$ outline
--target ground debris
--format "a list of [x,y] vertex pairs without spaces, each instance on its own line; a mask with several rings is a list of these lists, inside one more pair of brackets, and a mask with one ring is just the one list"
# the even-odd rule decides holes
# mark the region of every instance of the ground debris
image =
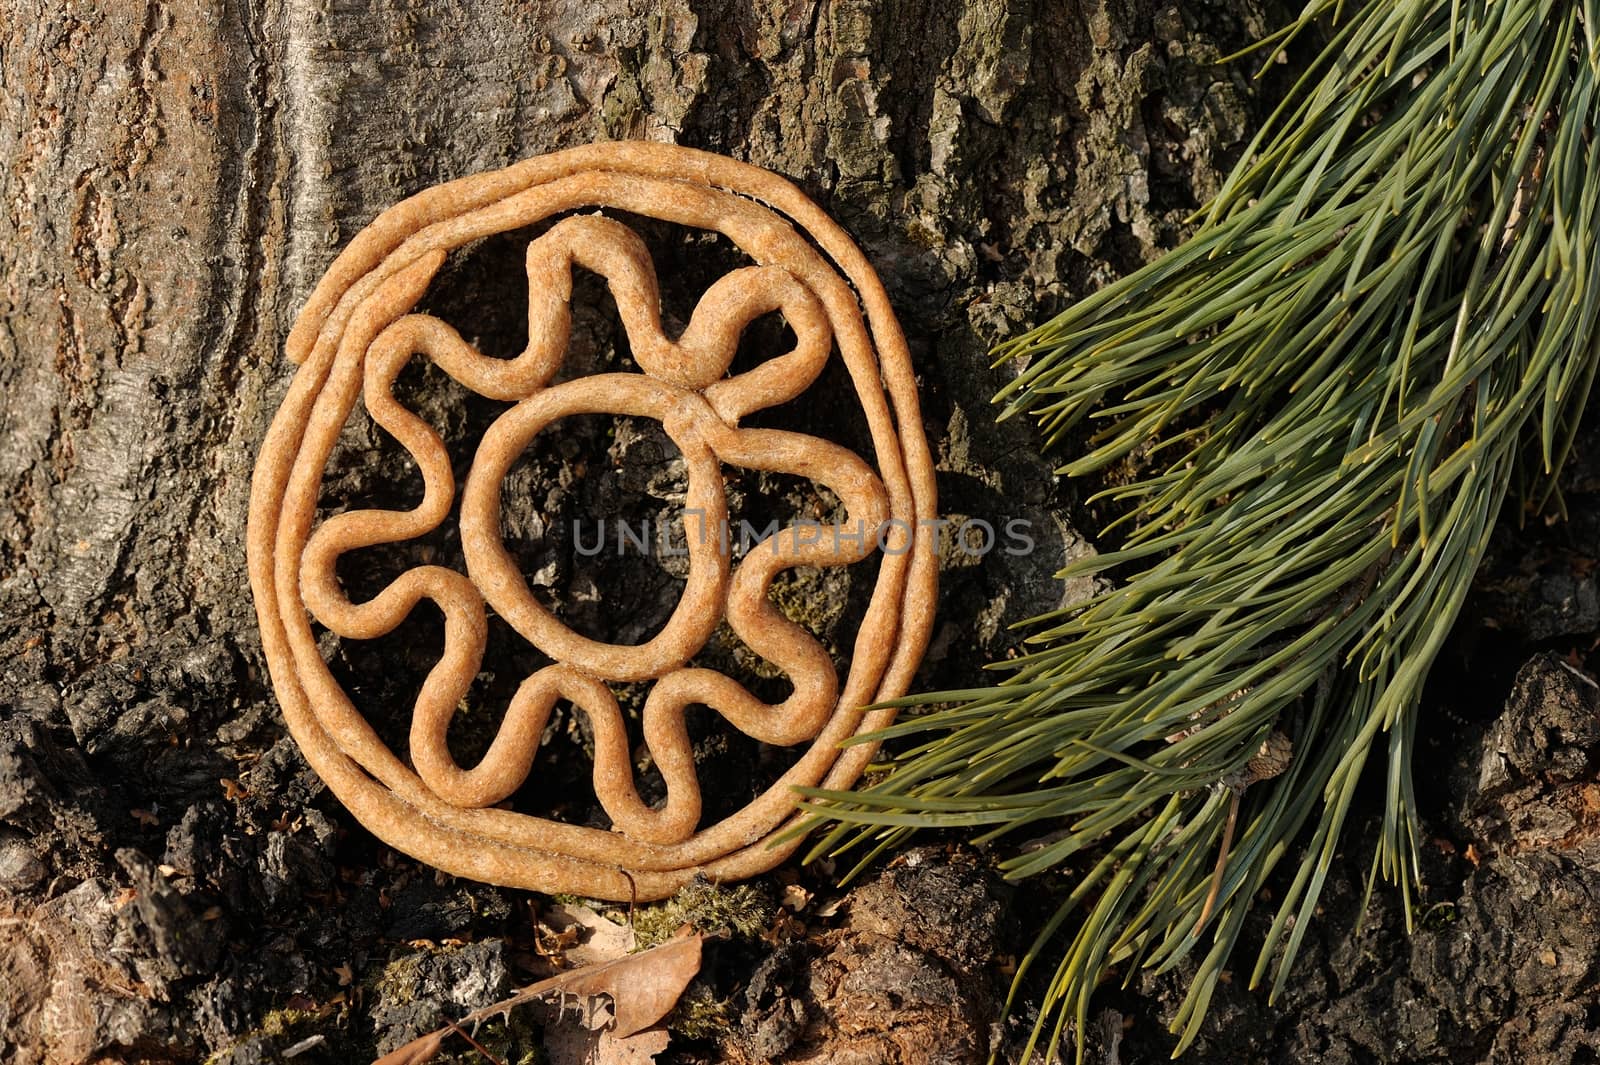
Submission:
[[824,932],[815,940],[782,944],[759,963],[744,989],[737,1030],[725,1041],[729,1060],[750,1063],[862,1063],[983,1062],[990,1052],[1007,979],[995,964],[1004,930],[1003,889],[988,865],[966,850],[924,846],[907,852],[871,881],[851,891],[844,900],[842,927]]
[[[557,1065],[623,1065],[631,1061],[649,1061],[666,1046],[665,1039],[645,1031],[664,1019],[700,968],[703,936],[688,932],[666,944],[610,961],[570,970],[522,989],[511,996],[474,1011],[383,1055],[372,1065],[419,1065],[435,1058],[447,1036],[535,1001],[555,1008],[554,1027],[558,1028],[571,1016],[583,1030],[594,1034],[594,1042],[586,1047],[581,1041],[556,1038],[567,1060]],[[547,1025],[546,1040],[553,1034]]]
[[[1600,951],[1600,930],[1592,919],[1592,899],[1600,894],[1600,792],[1593,781],[1600,762],[1600,685],[1555,654],[1539,654],[1524,663],[1500,712],[1481,724],[1465,723],[1447,742],[1431,784],[1439,789],[1423,808],[1425,841],[1421,850],[1423,888],[1408,918],[1398,891],[1375,888],[1363,922],[1364,873],[1375,838],[1376,810],[1347,844],[1283,994],[1274,1006],[1239,978],[1218,989],[1202,1035],[1183,1059],[1201,1065],[1228,1065],[1240,1061],[1316,1061],[1330,1065],[1375,1061],[1411,1065],[1462,1061],[1551,1065],[1589,1059],[1600,1050],[1600,1023],[1584,1005],[1600,999],[1600,980],[1591,961]],[[1124,1061],[1155,1060],[1170,1051],[1172,1037],[1156,1024],[1143,1022],[1119,1038]],[[1136,978],[1138,996],[1173,1010],[1193,969],[1181,968],[1169,976]],[[1110,990],[1103,1000],[1134,1016],[1149,1006]],[[1254,918],[1241,955],[1251,958],[1270,914]],[[1090,1033],[1090,1061],[1105,1042],[1098,1033]]]

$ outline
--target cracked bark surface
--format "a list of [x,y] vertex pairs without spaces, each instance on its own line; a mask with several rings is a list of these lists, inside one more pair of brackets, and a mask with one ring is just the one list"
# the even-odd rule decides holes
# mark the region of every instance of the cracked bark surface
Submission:
[[[1023,426],[991,422],[988,346],[1171,245],[1242,146],[1264,106],[1244,68],[1208,65],[1270,24],[1257,4],[1168,5],[1144,0],[902,2],[702,0],[397,4],[350,0],[203,0],[109,4],[0,1],[0,587],[0,1055],[17,1062],[264,1060],[313,1039],[296,1061],[344,1061],[401,1042],[406,1023],[487,1002],[515,977],[529,922],[529,896],[445,879],[378,846],[330,799],[286,737],[265,680],[243,568],[246,503],[254,452],[293,369],[281,355],[289,322],[336,251],[382,208],[431,184],[599,138],[651,138],[723,152],[786,175],[851,231],[885,282],[912,347],[946,517],[1031,522],[1031,554],[945,552],[940,622],[920,685],[968,684],[1017,639],[1006,627],[1071,595],[1050,574],[1086,543],[1070,522],[1080,489],[1056,482]],[[743,1051],[767,1016],[784,1016],[777,1054],[823,1061],[837,1033],[861,1054],[947,1043],[958,1061],[987,1054],[1005,981],[998,963],[897,940],[877,881],[852,916],[814,919],[834,939],[809,947],[770,910],[776,941],[737,937],[705,989]],[[682,472],[670,443],[645,425],[587,420],[512,471],[504,526],[532,583],[579,629],[637,642],[671,609],[684,575],[674,558],[584,558],[566,530],[584,513],[652,518],[681,501]],[[489,239],[451,262],[429,307],[443,317],[490,307],[476,339],[492,354],[519,347],[521,245]],[[357,424],[329,469],[328,505],[411,498],[402,452]],[[1301,1044],[1287,1013],[1268,1013],[1240,990],[1191,1060],[1268,1060]],[[425,666],[428,620],[371,649],[329,646],[346,682],[393,703]],[[725,246],[647,228],[672,317],[735,259]],[[861,606],[862,581],[819,572],[775,592],[837,654]],[[730,503],[753,520],[826,510],[831,501],[784,479],[747,477],[730,488]],[[479,432],[493,412],[424,378],[400,383],[447,436]],[[873,974],[915,971],[918,1016],[880,1029],[858,1024]],[[589,371],[620,359],[616,316],[595,300],[575,323],[572,359]],[[695,757],[731,787],[772,770],[767,753],[706,733]],[[554,724],[567,761],[526,798],[554,803],[586,772],[583,731],[568,714]],[[491,631],[491,699],[538,664],[526,649]],[[1128,1038],[1154,1032],[1174,986],[1160,983],[1115,1008],[1139,1019]],[[787,416],[854,444],[863,430],[825,400]],[[929,899],[972,899],[987,930],[996,895],[981,862],[961,862],[969,887]],[[1021,893],[982,949],[1003,955],[1042,899]],[[760,683],[782,682],[727,637],[710,652]],[[1453,1036],[1401,1060],[1430,1061],[1492,1043]],[[734,1054],[703,1033],[670,1052],[688,1061]],[[1464,1022],[1473,1032],[1526,1002],[1491,1002]],[[795,951],[785,982],[759,966],[774,949]],[[396,560],[376,557],[344,575],[358,585]],[[935,891],[927,877],[889,874],[896,891]],[[1357,1009],[1318,1031],[1378,1021]],[[444,538],[421,548],[448,557],[460,547]]]

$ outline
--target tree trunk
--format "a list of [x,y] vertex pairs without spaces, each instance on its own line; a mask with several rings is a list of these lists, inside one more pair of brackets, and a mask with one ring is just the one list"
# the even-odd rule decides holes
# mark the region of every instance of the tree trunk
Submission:
[[[385,207],[428,186],[569,146],[625,137],[675,142],[744,158],[792,179],[855,236],[887,287],[913,350],[946,516],[1029,521],[1033,552],[947,555],[939,627],[919,685],[970,684],[1017,640],[1004,626],[1062,602],[1054,570],[1084,544],[1069,520],[1076,492],[1056,482],[1026,427],[992,421],[989,346],[1172,244],[1241,149],[1262,113],[1247,65],[1211,66],[1269,26],[1257,4],[1162,5],[1150,0],[895,2],[856,0],[537,0],[515,3],[254,0],[103,3],[0,1],[0,429],[0,1055],[21,1063],[117,1059],[267,1061],[298,1044],[303,1062],[365,1060],[523,980],[537,930],[528,894],[449,881],[374,843],[320,787],[285,734],[266,677],[245,575],[244,530],[253,458],[293,370],[281,351],[291,320],[336,252]],[[1018,931],[1001,919],[1002,890],[981,860],[923,851],[853,896],[852,918],[798,915],[826,937],[821,947],[774,915],[792,867],[741,897],[767,938],[741,925],[679,1025],[676,1059],[979,1060],[1013,1038],[995,1024]],[[449,276],[439,306],[479,310],[486,348],[515,337],[515,256],[498,244],[466,255]],[[401,469],[395,457],[361,458],[376,439],[356,429],[332,479],[341,500],[383,494]],[[689,243],[665,239],[659,264],[668,286],[705,280]],[[628,444],[580,433],[581,459],[603,463]],[[848,989],[854,978],[902,992],[884,1012]],[[480,415],[445,396],[431,410],[465,429]],[[513,1058],[538,1040],[514,1018],[500,1043]],[[596,353],[616,348],[613,328],[596,319],[581,334]],[[381,687],[385,661],[350,661],[350,676]],[[829,872],[809,870],[802,883],[827,895]]]

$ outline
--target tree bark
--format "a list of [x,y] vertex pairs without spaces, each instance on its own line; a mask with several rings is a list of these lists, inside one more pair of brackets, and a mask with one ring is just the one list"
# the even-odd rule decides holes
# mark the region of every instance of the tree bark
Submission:
[[[1245,67],[1209,65],[1267,27],[1255,4],[1162,5],[1149,0],[894,2],[851,0],[626,0],[405,4],[358,0],[180,0],[163,3],[0,3],[0,628],[0,914],[27,918],[28,931],[0,922],[0,1054],[18,1062],[80,1062],[107,1056],[185,1061],[243,1046],[259,1060],[299,1039],[327,1035],[300,1060],[355,1060],[405,1028],[379,983],[408,939],[516,937],[525,895],[440,887],[412,862],[380,851],[320,789],[284,736],[265,677],[244,570],[244,526],[254,453],[293,369],[280,354],[292,318],[335,253],[383,208],[430,185],[563,147],[622,137],[670,141],[730,154],[790,177],[852,232],[890,290],[917,362],[945,514],[1031,521],[1035,552],[949,558],[936,641],[919,684],[968,683],[1015,644],[1005,625],[1058,604],[1068,592],[1051,575],[1083,543],[1068,518],[1073,503],[1023,426],[995,425],[986,401],[1004,375],[988,368],[988,347],[1171,244],[1235,157],[1259,115]],[[494,250],[460,265],[445,303],[504,291]],[[379,487],[395,467],[350,459],[339,483],[353,496]],[[987,1053],[993,1001],[973,1015],[971,1061]],[[668,247],[662,274],[695,275],[682,244]],[[491,317],[485,336],[510,335],[512,316]]]

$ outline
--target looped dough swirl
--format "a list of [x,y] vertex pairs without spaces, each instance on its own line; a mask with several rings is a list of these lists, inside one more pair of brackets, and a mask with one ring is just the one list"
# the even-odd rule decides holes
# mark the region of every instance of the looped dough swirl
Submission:
[[[928,642],[936,591],[935,492],[908,351],[879,280],[849,238],[793,186],[766,171],[719,156],[659,144],[621,143],[574,149],[428,190],[380,215],[333,263],[294,326],[287,350],[300,367],[262,445],[253,481],[249,533],[250,572],[267,660],[289,727],[310,763],[361,823],[391,845],[453,874],[516,887],[621,899],[667,896],[697,873],[728,880],[773,868],[799,841],[774,842],[794,818],[794,786],[850,787],[873,754],[873,744],[839,745],[889,722],[893,711],[860,709],[903,694]],[[587,412],[657,419],[683,455],[689,475],[684,514],[690,572],[679,604],[659,634],[637,646],[598,642],[575,633],[536,601],[501,538],[501,484],[518,455],[557,419]],[[459,497],[465,571],[417,565],[362,603],[348,599],[335,571],[343,553],[424,536],[446,520],[458,495],[450,457],[438,433],[392,395],[399,373],[422,356],[469,390],[513,405],[483,434]],[[528,347],[511,360],[485,357],[447,323],[413,309],[450,251],[477,238],[567,214],[528,245]],[[372,639],[393,631],[424,598],[445,616],[445,645],[413,704],[406,760],[387,747],[330,673],[317,647],[312,620],[345,639]],[[357,400],[415,459],[426,491],[412,510],[350,510],[314,523],[324,467]],[[593,790],[614,826],[610,832],[498,808],[529,776],[548,717],[559,699],[587,715],[595,738]],[[663,333],[656,273],[638,235],[594,208],[624,211],[724,234],[754,262],[715,281],[676,340]],[[703,828],[701,794],[683,712],[699,703],[763,744],[809,746],[777,782],[737,813]],[[883,560],[842,682],[817,638],[779,613],[767,592],[784,568],[854,564],[881,545]],[[722,465],[794,474],[830,488],[848,514],[833,530],[778,529],[731,567]],[[528,676],[512,697],[486,754],[471,768],[457,764],[445,741],[451,718],[482,667],[489,607],[555,663]],[[802,433],[740,427],[742,417],[800,396],[838,350],[871,430],[874,466],[841,446]],[[641,373],[606,373],[553,384],[569,344],[573,271],[581,267],[606,279]],[[783,670],[794,686],[784,701],[767,705],[727,675],[688,664],[722,620],[755,652]],[[624,719],[608,683],[654,681],[643,710],[644,739],[667,788],[659,809],[639,797]],[[797,339],[792,349],[729,377],[742,332],[757,317],[780,312]]]

